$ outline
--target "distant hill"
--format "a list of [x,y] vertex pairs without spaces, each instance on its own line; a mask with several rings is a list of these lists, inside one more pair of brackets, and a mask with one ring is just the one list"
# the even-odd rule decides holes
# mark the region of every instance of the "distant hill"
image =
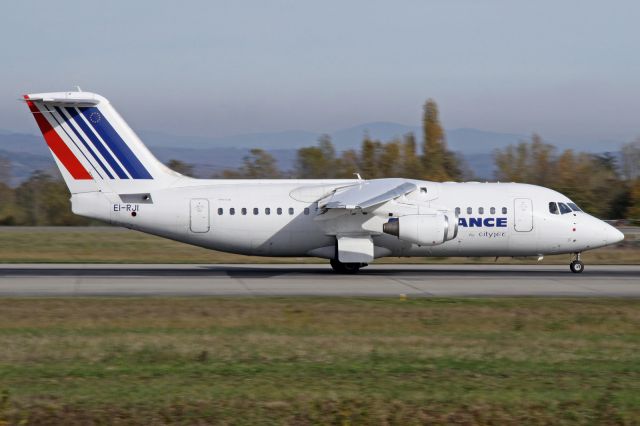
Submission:
[[495,149],[504,147],[530,138],[524,135],[494,132],[468,128],[459,128],[446,131],[447,142],[450,149],[464,153],[485,154],[493,152]]
[[16,133],[9,131],[0,129],[0,151],[25,153],[37,155],[49,155],[49,151],[43,139],[42,135],[38,134],[39,135],[20,133]]
[[[137,132],[154,154],[163,162],[173,159],[184,161],[195,165],[195,170],[200,176],[207,177],[226,169],[239,167],[251,148],[262,148],[271,153],[278,161],[279,167],[283,170],[293,170],[297,149],[304,147],[315,145],[321,134],[302,130],[295,130],[276,132],[250,133],[214,138],[173,135],[145,130]],[[493,165],[492,152],[497,149],[529,138],[525,135],[494,132],[468,128],[457,128],[446,131],[447,142],[450,149],[463,155],[474,174],[480,179],[491,179],[493,175]],[[55,167],[54,163],[41,135],[18,133],[0,129],[0,155],[11,157],[13,164],[13,184],[18,184],[26,178],[36,169],[47,170]],[[372,122],[334,131],[330,135],[338,151],[359,148],[365,133],[372,139],[384,141],[400,138],[410,132],[414,133],[419,142],[422,136],[420,127],[390,122]],[[612,143],[607,146],[617,146]]]
[[160,147],[200,149],[219,148],[245,148],[249,149],[253,148],[272,149],[296,149],[315,144],[321,134],[312,132],[294,130],[290,131],[257,133],[242,134],[223,137],[206,138],[202,137],[184,136],[179,136],[147,131],[141,131],[137,133],[143,141],[150,147]]
[[[206,148],[260,148],[269,150],[274,149],[297,149],[315,144],[322,133],[297,130],[291,131],[275,132],[253,133],[211,138],[172,135],[149,131],[140,131],[138,135],[151,147],[189,148],[199,149]],[[359,148],[366,133],[372,139],[386,141],[402,137],[411,131],[420,141],[422,129],[418,126],[413,126],[390,122],[371,122],[339,130],[329,133],[335,146],[339,150]],[[447,141],[451,149],[463,152],[484,153],[491,152],[496,148],[515,143],[528,137],[523,135],[494,132],[468,128],[446,130]]]
[[14,152],[0,149],[0,156],[8,158],[11,160],[11,185],[17,185],[28,178],[36,170],[57,172],[56,166],[50,154],[44,155],[40,155],[21,152]]

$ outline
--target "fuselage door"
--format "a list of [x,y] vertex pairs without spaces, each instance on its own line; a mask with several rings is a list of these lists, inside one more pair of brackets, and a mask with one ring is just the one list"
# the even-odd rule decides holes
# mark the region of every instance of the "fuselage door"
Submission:
[[533,227],[533,211],[532,202],[530,199],[520,198],[515,198],[514,201],[514,223],[515,231],[522,232],[527,232],[532,231]]
[[208,199],[190,199],[190,230],[195,233],[204,233],[208,232],[210,228],[209,203]]

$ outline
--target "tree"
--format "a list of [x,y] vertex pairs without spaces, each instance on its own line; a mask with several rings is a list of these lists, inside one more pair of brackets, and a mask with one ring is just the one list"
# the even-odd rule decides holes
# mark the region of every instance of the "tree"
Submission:
[[14,192],[11,187],[11,160],[4,156],[0,156],[0,225],[15,225],[16,217],[15,201]]
[[12,170],[12,165],[11,161],[8,157],[0,155],[0,183],[3,183],[8,186],[11,186]]
[[17,213],[15,203],[15,193],[11,187],[4,183],[0,182],[0,225],[12,225],[16,224],[17,217],[16,216]]
[[70,207],[70,195],[66,185],[61,179],[55,179],[50,175],[41,171],[36,171],[15,190],[15,198],[17,210],[16,224],[41,226],[46,225],[88,225],[89,220],[73,214]]
[[237,171],[224,170],[222,177],[229,178],[269,179],[278,178],[281,178],[281,173],[277,166],[277,162],[272,155],[261,149],[254,148],[250,150],[250,154],[243,159],[243,166]]
[[539,135],[535,133],[533,133],[529,151],[530,158],[528,164],[528,179],[530,183],[544,186],[548,186],[553,177],[555,148],[553,145],[545,143]]
[[380,177],[379,175],[378,162],[379,154],[381,147],[381,142],[371,140],[368,135],[365,135],[361,146],[360,163],[360,169],[362,173],[362,177],[366,179],[372,179]]
[[555,149],[552,145],[544,143],[541,137],[534,133],[530,142],[526,141],[522,141],[516,145],[509,145],[508,147],[494,151],[494,160],[496,167],[496,178],[501,181],[522,182],[540,185],[547,185],[552,174],[554,166]]
[[640,224],[640,176],[630,183],[630,188],[629,207],[627,211],[627,217],[633,220],[636,224]]
[[622,218],[628,205],[629,191],[626,184],[617,176],[615,158],[610,154],[597,155],[575,152],[571,150],[565,150],[558,157],[554,146],[544,143],[540,137],[534,134],[530,142],[524,141],[494,152],[497,180],[535,184],[551,188],[566,195],[588,212],[602,218]]
[[640,137],[635,140],[622,146],[621,151],[621,174],[624,179],[629,181],[637,179],[640,175]]
[[527,142],[521,142],[516,145],[510,145],[503,149],[496,149],[494,152],[494,162],[496,167],[495,176],[498,181],[519,182],[526,182],[528,178],[527,174],[528,150]]
[[417,146],[415,137],[413,133],[409,133],[404,136],[401,149],[402,163],[402,167],[403,171],[401,175],[403,177],[411,179],[420,179],[424,174],[423,167],[417,152]]
[[314,178],[318,179],[335,177],[338,171],[335,149],[328,135],[322,135],[318,142],[318,146],[314,147],[308,147],[299,149],[297,153],[296,166],[296,173],[299,178]]
[[424,178],[429,180],[440,181],[455,180],[460,177],[461,171],[456,156],[447,149],[444,130],[440,124],[438,108],[436,103],[433,99],[429,99],[424,105],[423,118],[423,152],[422,161],[424,168]]
[[186,176],[195,177],[194,169],[194,165],[176,159],[172,159],[167,162],[167,167],[181,174]]
[[400,177],[402,174],[403,168],[401,152],[401,140],[393,140],[386,143],[381,146],[380,154],[378,160],[378,170],[380,177]]
[[334,178],[350,179],[355,177],[355,173],[360,173],[359,159],[358,154],[354,149],[344,151],[340,157],[337,161],[337,167],[336,165],[337,172]]

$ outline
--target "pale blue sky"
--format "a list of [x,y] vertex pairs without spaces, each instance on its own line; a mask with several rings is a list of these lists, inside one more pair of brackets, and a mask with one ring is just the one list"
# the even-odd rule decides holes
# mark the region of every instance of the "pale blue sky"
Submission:
[[625,141],[640,135],[640,2],[471,0],[371,1],[114,1],[86,1],[6,1],[0,17],[0,129],[35,132],[35,126],[25,108],[15,101],[22,93],[71,89],[75,84],[108,97],[135,129],[207,136],[292,129],[328,131],[376,120],[418,124],[423,100],[432,96],[440,105],[446,128],[466,127],[527,134],[535,130],[550,140],[592,143],[605,140]]

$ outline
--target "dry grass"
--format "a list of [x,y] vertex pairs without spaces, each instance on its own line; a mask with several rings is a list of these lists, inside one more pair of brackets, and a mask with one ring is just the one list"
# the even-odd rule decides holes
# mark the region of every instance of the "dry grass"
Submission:
[[[129,230],[116,228],[68,228],[58,229],[50,227],[37,228],[29,227],[24,229],[14,228],[0,228],[0,263],[203,263],[207,264],[228,263],[326,263],[322,259],[302,257],[298,258],[280,258],[245,256],[213,251]],[[586,262],[592,264],[640,264],[640,241],[632,240],[626,246],[600,249],[585,253],[583,257]],[[494,263],[494,258],[383,258],[375,263]],[[546,256],[543,262],[550,264],[567,264],[569,255]],[[536,259],[520,259],[500,258],[497,263],[535,263]]]
[[16,423],[23,419],[35,424],[147,423],[300,424],[408,424],[431,423],[490,424],[632,424],[640,422],[640,302],[635,300],[567,299],[422,299],[418,300],[303,298],[224,299],[134,298],[122,299],[0,299],[0,388],[7,396],[0,417]]

